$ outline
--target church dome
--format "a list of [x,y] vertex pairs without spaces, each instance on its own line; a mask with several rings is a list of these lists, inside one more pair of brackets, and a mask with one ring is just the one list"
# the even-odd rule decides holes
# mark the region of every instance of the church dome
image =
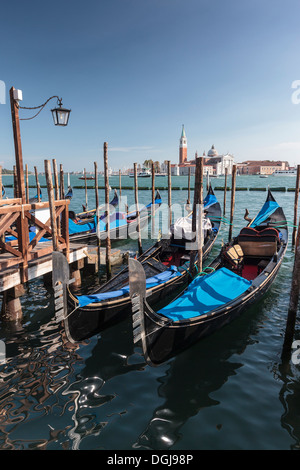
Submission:
[[207,155],[209,156],[207,157],[214,157],[218,156],[218,153],[213,144],[210,150],[209,150]]

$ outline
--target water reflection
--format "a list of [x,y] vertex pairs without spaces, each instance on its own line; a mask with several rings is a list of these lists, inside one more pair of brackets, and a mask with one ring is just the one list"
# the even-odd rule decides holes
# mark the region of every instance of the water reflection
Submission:
[[284,411],[281,417],[281,424],[283,428],[287,430],[294,443],[290,446],[291,450],[300,450],[300,415],[299,410],[300,388],[300,365],[296,365],[291,362],[281,363],[275,366],[273,372],[277,375],[277,379],[282,380],[282,387],[279,394],[279,399],[282,404]]
[[54,322],[50,321],[39,329],[34,335],[23,330],[23,333],[11,335],[7,342],[8,357],[7,362],[0,370],[0,449],[64,448],[79,449],[84,438],[91,437],[96,438],[109,421],[111,415],[107,412],[104,420],[99,419],[96,410],[112,401],[117,395],[106,390],[108,381],[117,376],[145,368],[138,355],[135,361],[130,323],[121,324],[115,328],[108,330],[102,338],[97,338],[80,345],[75,345],[68,342],[62,329]]
[[[88,437],[98,437],[100,433],[107,425],[109,421],[116,413],[101,412],[100,416],[96,413],[96,408],[109,404],[116,396],[116,392],[109,392],[109,381],[114,378],[130,372],[144,369],[145,365],[139,356],[135,355],[134,351],[131,328],[131,319],[105,331],[99,339],[94,341],[93,347],[85,361],[84,366],[80,373],[80,379],[72,383],[63,393],[64,395],[75,394],[74,407],[74,412],[72,416],[74,424],[73,428],[68,433],[70,438],[73,442],[72,449],[79,449],[84,439]],[[105,418],[101,421],[101,415]]]
[[158,395],[164,399],[164,403],[155,409],[152,417],[146,428],[135,442],[134,447],[140,449],[165,450],[172,448],[181,438],[180,430],[189,419],[199,413],[202,409],[215,406],[220,403],[210,397],[212,393],[222,387],[228,380],[230,376],[235,375],[237,370],[243,366],[243,362],[233,362],[231,358],[235,354],[241,354],[252,341],[251,336],[256,333],[255,311],[248,311],[247,318],[237,319],[233,328],[231,324],[226,329],[226,335],[224,329],[205,339],[172,360],[164,376],[159,379]]

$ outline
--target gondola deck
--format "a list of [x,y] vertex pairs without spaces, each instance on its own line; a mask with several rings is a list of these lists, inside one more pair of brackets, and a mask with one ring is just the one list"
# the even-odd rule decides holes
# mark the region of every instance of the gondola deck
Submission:
[[134,336],[135,342],[141,342],[143,353],[147,362],[153,366],[157,366],[185,350],[202,338],[221,328],[237,317],[247,308],[262,297],[274,280],[282,263],[288,245],[288,233],[286,220],[282,208],[277,204],[269,190],[267,199],[257,217],[230,243],[224,246],[220,253],[210,265],[198,276],[193,281],[179,296],[168,305],[156,312],[148,304],[145,292],[145,280],[142,266],[135,260],[129,260],[129,268],[131,272],[130,293],[132,299]]
[[[129,275],[128,266],[114,277],[88,296],[75,296],[69,289],[67,293],[68,311],[64,323],[69,339],[74,342],[81,341],[96,334],[122,320],[130,313],[131,305],[129,290]],[[189,253],[182,244],[182,240],[176,240],[172,239],[163,239],[152,246],[138,258],[142,265],[148,281],[147,290],[147,300],[154,305],[168,295],[173,295],[187,285],[191,278],[188,269]],[[221,224],[221,208],[214,195],[212,188],[210,187],[207,197],[208,204],[207,209],[207,217],[211,217],[213,228],[207,236],[203,249],[203,259],[207,258],[216,240]]]

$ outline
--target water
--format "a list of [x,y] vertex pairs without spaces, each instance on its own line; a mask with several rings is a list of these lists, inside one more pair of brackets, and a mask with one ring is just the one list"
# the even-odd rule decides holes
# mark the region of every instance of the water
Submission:
[[[69,344],[61,327],[55,323],[52,293],[44,285],[41,279],[30,283],[22,300],[24,318],[21,325],[0,324],[0,337],[6,344],[7,363],[0,367],[0,449],[73,449],[140,450],[253,449],[299,449],[300,441],[300,376],[299,365],[291,363],[285,368],[280,362],[288,306],[294,255],[289,245],[284,262],[276,279],[266,296],[257,304],[245,312],[242,317],[163,365],[155,368],[145,365],[140,348],[133,346],[130,319],[79,345]],[[252,216],[257,213],[266,197],[266,192],[240,191],[236,193],[236,202],[233,234],[244,225],[243,214],[247,206]],[[237,187],[295,186],[295,178],[276,178],[260,179],[256,177],[238,176]],[[273,192],[276,199],[284,208],[288,221],[293,222],[294,192]],[[220,235],[207,263],[217,254],[223,240],[228,240],[228,225],[223,225]],[[77,189],[69,209],[79,211],[84,200],[84,190]],[[187,190],[172,192],[172,202],[185,203]],[[187,177],[172,177],[173,186],[187,187]],[[140,203],[148,203],[151,195],[146,191],[139,191]],[[97,279],[92,276],[84,278],[83,289],[89,288]],[[211,179],[213,186],[224,186],[224,178]],[[93,207],[94,201],[93,191],[89,189],[89,207]],[[118,177],[111,177],[110,182],[112,189],[118,182]],[[227,217],[229,217],[230,192],[227,192]],[[223,192],[215,191],[219,201],[223,204]],[[73,175],[70,180],[73,185],[82,183]],[[132,179],[122,178],[122,184],[132,184]],[[297,321],[295,339],[299,339],[299,325]],[[163,200],[167,202],[167,192],[161,191]],[[124,191],[133,203],[132,192]],[[150,182],[143,180],[138,184],[150,186]],[[152,243],[143,240],[144,248]],[[135,241],[128,245],[135,250]],[[164,185],[162,177],[157,184]],[[101,191],[100,202],[105,197]]]

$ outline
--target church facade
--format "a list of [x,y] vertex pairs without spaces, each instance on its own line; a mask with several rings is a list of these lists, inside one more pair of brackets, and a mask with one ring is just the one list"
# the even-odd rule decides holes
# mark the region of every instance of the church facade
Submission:
[[[233,155],[229,154],[219,154],[213,144],[206,157],[205,151],[201,157],[204,161],[203,169],[204,175],[215,176],[220,176],[225,174],[225,170],[227,167],[227,172],[229,175],[232,173],[232,169],[235,162]],[[172,173],[174,175],[182,175],[195,174],[196,162],[196,158],[198,158],[197,151],[193,160],[188,161],[187,156],[187,140],[184,125],[182,127],[182,131],[179,143],[179,164],[175,164],[171,165]]]

